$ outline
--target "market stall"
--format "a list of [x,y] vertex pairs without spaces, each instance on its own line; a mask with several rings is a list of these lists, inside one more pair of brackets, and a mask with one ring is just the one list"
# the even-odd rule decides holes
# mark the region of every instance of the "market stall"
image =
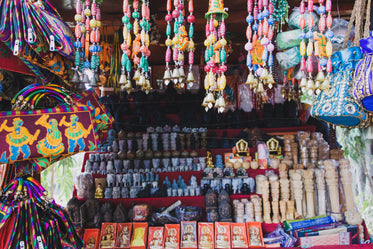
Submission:
[[[140,1],[80,0],[69,2],[38,0],[0,0],[0,188],[0,248],[74,248],[189,249],[289,247],[314,248],[371,248],[368,222],[359,212],[354,184],[356,170],[337,140],[335,127],[364,128],[371,126],[371,59],[373,39],[370,35],[371,0],[344,1],[320,0],[287,1],[283,0],[198,1],[188,0]],[[72,197],[63,207],[57,203],[40,182],[40,172],[60,161],[79,153],[85,153],[71,189]],[[366,164],[364,181],[372,183]]]

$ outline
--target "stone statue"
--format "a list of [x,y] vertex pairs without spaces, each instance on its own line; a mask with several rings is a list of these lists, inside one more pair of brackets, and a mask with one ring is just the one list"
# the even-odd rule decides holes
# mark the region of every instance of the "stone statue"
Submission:
[[107,186],[110,187],[114,187],[115,185],[115,180],[116,176],[113,174],[108,174],[107,177]]
[[76,228],[78,228],[82,227],[81,221],[80,208],[82,204],[76,197],[72,197],[67,204],[67,210],[71,220]]
[[93,185],[89,188],[87,199],[80,207],[81,220],[83,228],[94,228],[95,226],[95,216],[97,215],[99,216],[100,205],[98,200],[94,198],[95,191]]
[[206,212],[208,212],[212,209],[216,208],[218,204],[217,200],[218,201],[216,193],[213,190],[209,189],[206,194],[205,196]]
[[224,200],[223,201],[219,203],[219,221],[226,222],[232,222],[232,219],[231,206],[228,201]]
[[77,194],[78,198],[87,198],[89,188],[92,186],[93,186],[93,179],[91,174],[87,173],[82,173],[78,175],[76,179],[76,183],[75,185],[77,190]]
[[113,199],[117,199],[121,198],[121,191],[120,187],[114,187],[113,190],[112,197]]
[[104,193],[106,199],[111,199],[112,198],[112,194],[113,190],[111,187],[106,187]]
[[123,223],[128,221],[128,215],[122,203],[119,203],[114,212],[113,217],[114,218],[113,220],[117,223]]
[[96,199],[100,199],[104,197],[103,192],[103,190],[100,183],[98,183],[96,188],[94,196]]
[[218,221],[219,217],[218,212],[216,206],[215,208],[211,208],[208,212],[207,210],[207,221],[209,222],[213,222]]
[[113,222],[113,210],[112,203],[110,202],[105,202],[102,206],[100,210],[100,213],[102,218],[102,222]]
[[229,194],[226,190],[222,189],[220,193],[218,199],[219,204],[223,202],[223,201],[227,201],[228,203],[230,202],[230,198]]

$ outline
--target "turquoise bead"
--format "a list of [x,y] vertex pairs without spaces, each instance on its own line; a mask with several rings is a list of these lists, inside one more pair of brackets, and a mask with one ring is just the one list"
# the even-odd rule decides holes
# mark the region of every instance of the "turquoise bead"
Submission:
[[122,17],[122,21],[125,25],[126,24],[129,22],[129,17],[126,15]]
[[134,11],[136,12],[133,12],[132,16],[134,19],[138,19],[140,17],[140,13],[138,11]]
[[193,38],[194,34],[194,26],[192,25],[190,25],[189,30],[189,34],[188,32],[189,38]]
[[174,26],[174,33],[177,34],[178,33],[178,29],[179,29],[178,25],[175,21]]
[[166,33],[167,36],[171,36],[171,24],[167,24]]
[[126,26],[129,31],[132,30],[133,27],[131,23],[127,23],[129,24],[126,24]]
[[210,58],[214,55],[213,46],[210,46],[209,51],[209,58]]
[[127,63],[128,58],[127,54],[123,53],[125,54],[122,54],[121,63],[122,66],[125,66]]
[[140,65],[139,63],[140,68],[144,68],[145,62],[145,58],[143,55],[140,60]]
[[220,57],[221,62],[226,62],[226,58],[227,58],[225,49],[224,48],[221,50]]
[[144,59],[144,67],[143,68],[144,72],[149,72],[149,64],[147,59]]
[[205,52],[204,56],[205,58],[205,62],[207,63],[208,62],[210,57],[209,56],[209,49],[206,49]]
[[130,72],[132,67],[131,62],[130,60],[127,60],[126,69],[127,72]]

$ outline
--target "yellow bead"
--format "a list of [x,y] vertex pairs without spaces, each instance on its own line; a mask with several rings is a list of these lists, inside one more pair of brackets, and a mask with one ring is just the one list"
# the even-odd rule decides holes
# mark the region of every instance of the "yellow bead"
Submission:
[[189,50],[193,50],[195,47],[195,43],[193,41],[189,41],[188,48]]
[[313,52],[313,43],[312,42],[308,42],[307,49],[307,56],[311,56]]
[[102,24],[101,21],[96,20],[96,27],[101,27]]
[[319,56],[320,54],[320,50],[319,43],[317,42],[314,43],[314,47],[315,53],[314,51],[315,56]]
[[172,44],[172,40],[171,39],[167,39],[165,43],[166,46],[171,46]]
[[84,13],[86,16],[91,16],[91,12],[90,9],[86,9],[85,8]]
[[218,27],[219,23],[217,20],[214,20],[214,27]]
[[179,40],[177,36],[175,36],[172,41],[173,46],[174,45],[177,45],[179,42]]
[[84,33],[86,32],[85,26],[81,26],[81,32]]
[[96,26],[96,21],[97,20],[93,19],[91,20],[90,21],[90,27],[95,28]]
[[130,48],[131,47],[132,39],[131,35],[129,34],[127,38],[127,44]]
[[82,20],[82,16],[80,14],[76,14],[74,18],[76,22],[81,22]]
[[326,53],[327,57],[330,57],[332,55],[333,51],[333,49],[332,44],[330,40],[329,39],[326,45]]
[[179,53],[178,56],[178,61],[183,61],[184,59],[184,55],[181,53]]
[[134,33],[136,36],[139,32],[139,24],[137,20],[134,22],[133,28],[134,26],[133,31],[134,29]]
[[302,57],[305,55],[306,51],[306,45],[303,39],[300,44],[300,53]]
[[209,88],[209,75],[208,73],[205,77],[204,82],[204,86],[205,90],[208,90]]
[[222,47],[226,46],[227,44],[226,38],[225,40],[224,38],[220,40],[220,43]]
[[209,42],[207,38],[204,42],[204,46],[207,47],[209,46]]
[[150,44],[149,34],[146,34],[145,39],[145,45],[148,47]]

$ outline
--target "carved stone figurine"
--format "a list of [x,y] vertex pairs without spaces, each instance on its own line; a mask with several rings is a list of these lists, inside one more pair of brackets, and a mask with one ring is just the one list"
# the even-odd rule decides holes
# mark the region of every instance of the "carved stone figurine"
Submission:
[[67,204],[67,210],[71,220],[73,222],[74,226],[78,228],[82,227],[81,217],[80,212],[80,208],[82,204],[76,197],[72,197]]
[[87,199],[80,208],[82,226],[85,228],[94,228],[95,226],[95,215],[99,215],[100,205],[98,200],[94,198],[95,191],[93,185],[89,188]]
[[224,200],[220,203],[219,204],[219,221],[226,222],[232,222],[232,219],[231,206],[228,201]]
[[103,192],[103,190],[100,183],[98,183],[96,188],[94,196],[96,199],[100,199],[104,197]]
[[216,209],[218,204],[218,201],[216,193],[213,190],[209,189],[206,194],[205,196],[206,212],[208,212],[213,209]]
[[128,216],[126,211],[122,203],[119,203],[114,212],[113,216],[113,220],[117,223],[123,223],[128,221]]
[[113,199],[117,199],[121,198],[121,191],[120,187],[113,187],[113,191],[112,196]]

